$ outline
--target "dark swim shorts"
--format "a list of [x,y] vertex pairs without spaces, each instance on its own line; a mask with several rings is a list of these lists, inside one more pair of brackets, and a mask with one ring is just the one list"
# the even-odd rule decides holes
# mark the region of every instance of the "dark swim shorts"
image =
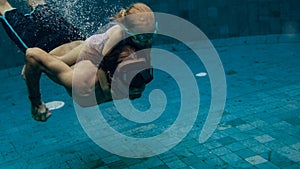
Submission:
[[25,15],[16,9],[9,10],[5,12],[1,20],[1,22],[8,35],[17,45],[24,53],[27,48],[34,47],[38,47],[48,52],[57,47],[61,45],[72,41],[79,40],[84,40],[85,38],[79,30],[74,26],[68,22],[63,18],[50,9],[49,5],[38,5],[33,12]]

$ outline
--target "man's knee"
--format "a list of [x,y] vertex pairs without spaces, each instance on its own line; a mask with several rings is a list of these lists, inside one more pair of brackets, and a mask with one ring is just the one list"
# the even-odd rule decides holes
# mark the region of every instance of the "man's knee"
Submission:
[[2,0],[0,2],[0,14],[3,15],[6,10],[8,10],[12,9],[12,6],[5,0],[2,1]]
[[26,51],[26,59],[25,57],[26,63],[36,63],[36,60],[37,62],[39,56],[41,52],[41,49],[37,48],[28,48]]
[[34,8],[39,5],[46,4],[45,0],[28,0],[28,5],[32,8]]

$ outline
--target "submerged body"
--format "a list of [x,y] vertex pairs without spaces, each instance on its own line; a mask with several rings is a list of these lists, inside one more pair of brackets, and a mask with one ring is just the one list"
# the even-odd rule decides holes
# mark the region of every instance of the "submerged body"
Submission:
[[[63,86],[74,100],[83,107],[97,105],[115,99],[129,98],[134,99],[140,97],[145,87],[152,79],[151,71],[145,71],[139,73],[128,82],[123,83],[125,80],[117,80],[117,85],[111,86],[113,80],[112,76],[120,65],[127,66],[119,63],[140,64],[144,65],[144,69],[151,69],[150,60],[150,50],[138,53],[136,52],[151,47],[151,40],[131,32],[141,32],[141,30],[145,30],[149,32],[154,32],[155,26],[154,16],[150,8],[143,4],[139,3],[133,5],[126,9],[121,10],[116,17],[116,25],[107,30],[105,33],[92,36],[83,41],[81,35],[75,27],[68,23],[62,17],[54,15],[59,19],[49,17],[53,14],[47,5],[44,5],[44,1],[40,0],[43,5],[34,4],[36,9],[31,15],[29,22],[10,6],[6,0],[0,0],[0,11],[3,16],[4,26],[13,41],[26,53],[24,74],[31,104],[31,110],[33,118],[38,121],[45,121],[49,118],[51,114],[42,101],[40,91],[39,81],[42,73],[44,73],[55,82]],[[133,19],[123,18],[128,15],[148,12],[148,13]],[[17,28],[20,25],[28,25],[35,26],[32,33],[32,28],[23,30]],[[46,28],[50,30],[51,34],[45,35]],[[70,28],[70,32],[66,32],[66,28]],[[67,43],[60,46],[56,45],[67,42]],[[16,17],[9,17],[9,13]],[[82,41],[72,41],[78,39]],[[22,20],[15,18],[24,18]],[[65,37],[61,36],[62,32]],[[45,28],[45,23],[48,23]],[[49,38],[49,41],[44,40]],[[114,98],[111,93],[114,93]],[[12,28],[11,23],[14,25]],[[35,17],[39,16],[42,18]]]

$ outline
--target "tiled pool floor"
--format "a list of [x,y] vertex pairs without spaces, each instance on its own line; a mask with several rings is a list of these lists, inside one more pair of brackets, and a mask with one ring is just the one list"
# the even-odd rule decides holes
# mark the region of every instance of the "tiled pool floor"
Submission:
[[[78,121],[72,101],[63,88],[53,83],[44,76],[41,82],[42,92],[45,101],[61,100],[66,103],[63,108],[53,111],[53,116],[45,123],[39,123],[31,119],[30,110],[25,84],[20,75],[21,67],[13,68],[0,71],[1,86],[0,91],[1,108],[0,115],[0,168],[6,169],[11,168],[125,168],[155,168],[159,169],[170,168],[291,168],[300,169],[300,37],[280,36],[272,36],[241,38],[213,41],[222,61],[226,73],[227,83],[227,99],[225,111],[216,131],[204,144],[198,144],[198,136],[201,130],[201,126],[196,124],[186,138],[179,144],[168,152],[150,158],[136,159],[125,158],[110,153],[97,146],[85,133]],[[204,103],[209,103],[207,98],[209,94],[208,89],[203,89],[204,111],[207,108]],[[180,50],[176,53],[187,55],[192,54],[187,50]],[[197,80],[207,85],[207,76]],[[114,121],[114,125],[127,125],[122,122]],[[196,123],[200,124],[203,119],[197,119]],[[139,132],[143,132],[143,128],[139,128]],[[164,124],[163,118],[159,123]],[[172,87],[168,92],[172,93]],[[127,132],[135,129],[127,129]]]

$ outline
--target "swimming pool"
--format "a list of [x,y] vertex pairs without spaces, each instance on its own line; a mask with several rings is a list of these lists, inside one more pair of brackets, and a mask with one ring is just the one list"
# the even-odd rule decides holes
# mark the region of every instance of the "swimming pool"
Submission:
[[[300,34],[278,34],[276,35],[255,35],[230,38],[226,37],[213,39],[212,42],[221,60],[226,78],[226,87],[227,91],[225,108],[221,119],[211,137],[203,143],[199,143],[199,136],[202,131],[211,101],[211,88],[210,75],[203,64],[191,49],[181,44],[159,44],[155,47],[169,51],[185,62],[189,67],[198,86],[200,98],[197,118],[191,130],[183,140],[173,148],[161,154],[146,158],[128,158],[113,154],[94,143],[85,132],[79,121],[72,101],[63,88],[54,83],[44,76],[41,81],[41,89],[46,102],[60,100],[65,102],[64,107],[53,111],[53,115],[47,123],[38,123],[31,119],[26,87],[20,75],[22,66],[18,65],[0,71],[0,76],[2,80],[0,92],[1,108],[0,117],[1,139],[0,154],[0,168],[268,168],[300,168],[300,139],[299,135],[300,125],[300,47]],[[148,99],[150,92],[155,89],[162,89],[168,102],[162,115],[152,122],[142,123],[135,123],[121,116],[112,103],[102,104],[100,108],[107,122],[117,131],[131,137],[142,138],[151,137],[161,133],[170,127],[176,120],[179,113],[181,101],[179,86],[171,75],[163,71],[155,70],[155,80],[151,82],[142,98],[134,101],[133,105],[141,111],[145,111],[151,106]],[[120,142],[116,140],[110,140],[113,146]],[[216,13],[215,9],[209,9],[213,17]],[[176,138],[176,134],[170,134],[169,138]],[[132,153],[139,150],[135,149],[127,149]],[[179,134],[185,124],[178,128]],[[96,129],[95,133],[102,132]],[[123,145],[119,144],[120,150]],[[195,105],[188,107],[192,109]],[[158,146],[152,143],[153,147]],[[163,96],[158,98],[163,100]]]
[[[46,124],[37,123],[30,118],[25,85],[19,74],[22,67],[13,68],[0,71],[3,82],[1,89],[1,99],[3,103],[1,107],[1,168],[15,168],[30,167],[34,168],[53,167],[72,168],[117,167],[135,167],[140,166],[149,167],[163,166],[173,168],[180,166],[209,167],[263,167],[267,166],[288,167],[297,167],[299,163],[299,96],[300,92],[299,85],[299,41],[287,40],[276,42],[277,36],[260,36],[258,37],[242,38],[218,40],[214,41],[216,45],[226,72],[228,95],[224,114],[217,129],[209,140],[202,144],[197,141],[204,120],[203,116],[208,109],[210,95],[208,77],[199,77],[196,82],[200,84],[201,102],[200,113],[192,130],[184,140],[174,148],[167,152],[157,156],[144,159],[130,159],[111,154],[105,151],[92,142],[82,129],[75,114],[72,101],[66,94],[63,89],[46,78],[42,79],[42,91],[45,95],[45,101],[61,100],[67,103],[63,108],[53,111],[53,115]],[[162,83],[167,94],[171,95],[170,104],[163,116],[155,122],[144,125],[128,124],[107,104],[102,107],[108,122],[119,130],[131,136],[142,137],[154,135],[167,128],[174,121],[178,107],[178,92],[170,82],[165,80],[155,80],[149,90]],[[190,55],[190,51],[178,51],[184,56]],[[149,106],[146,100],[146,104],[136,103],[139,107]],[[158,77],[167,75],[161,73]],[[240,58],[236,58],[237,54]]]

